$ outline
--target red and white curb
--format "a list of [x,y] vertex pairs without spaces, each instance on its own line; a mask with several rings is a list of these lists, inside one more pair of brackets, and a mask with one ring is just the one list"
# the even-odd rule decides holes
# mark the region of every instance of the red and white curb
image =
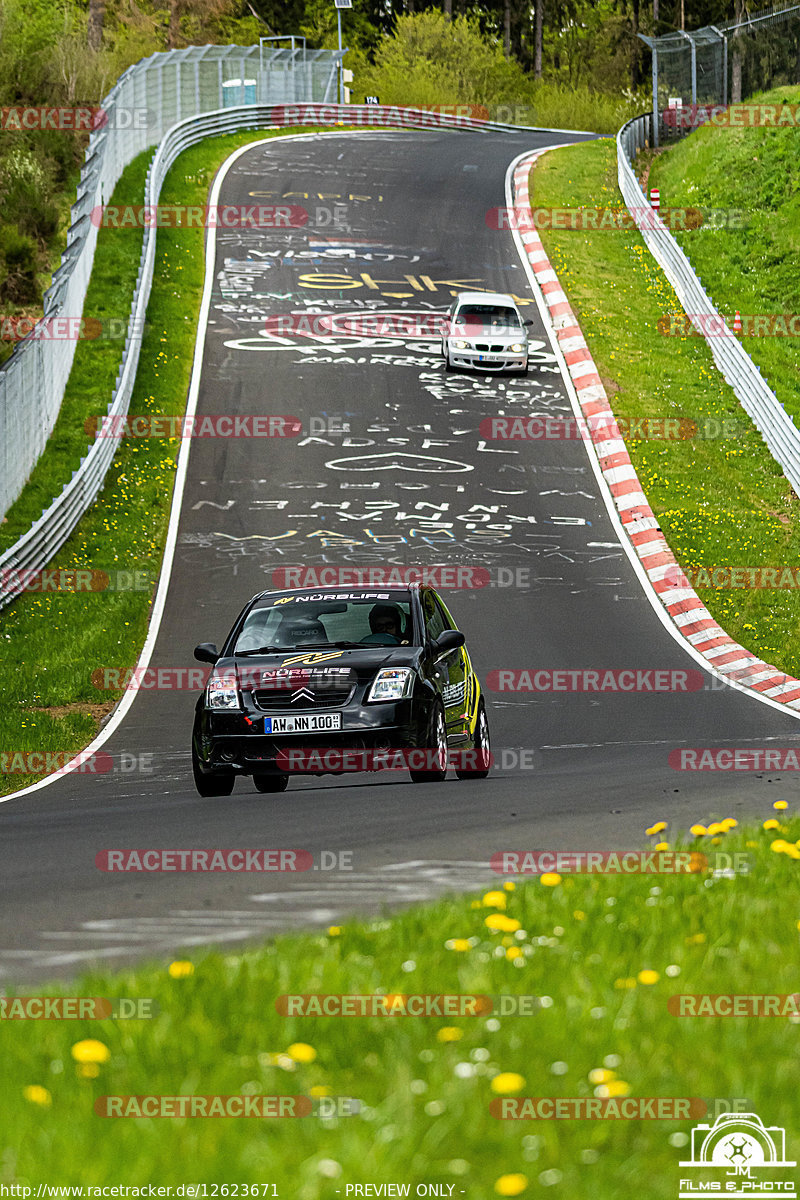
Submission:
[[[753,655],[727,634],[716,622],[691,586],[676,586],[676,580],[684,577],[648,503],[622,437],[607,434],[615,419],[602,382],[577,320],[535,229],[526,221],[520,236],[530,265],[545,302],[554,332],[573,383],[584,418],[592,419],[584,434],[592,445],[626,533],[650,583],[679,632],[716,672],[778,703],[800,710],[800,680],[788,675]],[[549,148],[531,153],[516,163],[513,176],[514,208],[529,213],[529,173],[534,161]]]

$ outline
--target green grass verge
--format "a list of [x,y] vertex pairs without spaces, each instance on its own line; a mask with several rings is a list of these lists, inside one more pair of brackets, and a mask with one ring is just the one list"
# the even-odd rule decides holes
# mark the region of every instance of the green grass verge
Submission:
[[[0,614],[8,701],[0,713],[0,747],[7,753],[38,751],[72,755],[88,743],[120,694],[97,691],[90,679],[94,667],[126,670],[135,663],[146,635],[151,591],[62,592],[24,595]],[[123,442],[116,454],[99,498],[50,566],[139,572],[155,580],[161,567],[179,439],[142,439]],[[158,231],[156,267],[130,414],[182,414],[186,402],[204,274],[204,230],[163,228]],[[86,418],[105,414],[119,364],[120,341],[80,341],[58,423],[31,480],[3,526],[0,550],[15,542],[59,492],[87,450]],[[127,316],[140,255],[141,231],[101,229],[84,316]],[[249,131],[208,140],[184,152],[171,169],[161,195],[161,204],[204,205],[212,176],[232,151],[250,141],[307,130]],[[149,151],[127,167],[110,202],[115,205],[141,204]],[[0,774],[0,793],[12,792],[42,776],[12,772]]]
[[[684,567],[743,566],[797,564],[800,551],[797,498],[715,365],[704,339],[667,337],[658,333],[659,318],[680,308],[677,298],[637,232],[615,230],[588,232],[548,230],[541,237],[577,316],[617,417],[632,420],[649,417],[694,420],[735,418],[744,423],[744,432],[736,439],[630,440],[628,448],[646,494],[673,552]],[[796,591],[718,590],[697,589],[718,622],[750,651],[792,674],[800,675],[800,599]],[[623,206],[617,186],[615,142],[604,140],[559,150],[540,159],[531,174],[531,194],[536,207]],[[690,257],[695,251],[695,233],[684,235]],[[668,205],[681,204],[677,196],[666,190]],[[700,202],[688,183],[689,205]],[[748,246],[751,229],[736,234]]]
[[[675,1200],[692,1120],[497,1120],[488,1109],[496,1095],[552,1097],[631,1096],[741,1100],[743,1108],[788,1129],[787,1157],[795,1158],[800,1117],[791,1018],[678,1017],[667,1009],[671,994],[789,994],[796,990],[797,863],[769,849],[773,838],[800,838],[800,819],[690,840],[689,844],[707,855],[720,851],[750,856],[750,874],[578,875],[531,880],[475,898],[452,897],[375,922],[355,922],[324,934],[283,937],[240,955],[205,952],[112,974],[97,973],[65,986],[20,989],[22,994],[150,998],[157,1013],[149,1020],[2,1021],[0,1116],[5,1134],[4,1182],[67,1184],[230,1183],[275,1183],[278,1195],[306,1200],[342,1196],[347,1183],[430,1183],[454,1184],[453,1195],[482,1200],[497,1193],[612,1199],[639,1194],[643,1177],[651,1200]],[[94,1114],[94,1102],[103,1095],[332,1095],[358,1098],[366,1108],[359,1115],[330,1119],[104,1119]],[[532,1015],[319,1017],[279,1015],[274,1001],[283,994],[371,994],[525,995],[541,998]],[[486,926],[500,914],[506,928]]]
[[[748,225],[745,231],[712,227],[677,236],[718,309],[727,314],[800,314],[800,130],[794,127],[744,129],[703,127],[654,159],[649,186],[661,187],[662,205],[741,210]],[[745,337],[742,343],[789,413],[800,419],[800,337]],[[783,101],[795,107],[800,101],[800,87],[786,87],[750,98],[747,104],[776,104]]]

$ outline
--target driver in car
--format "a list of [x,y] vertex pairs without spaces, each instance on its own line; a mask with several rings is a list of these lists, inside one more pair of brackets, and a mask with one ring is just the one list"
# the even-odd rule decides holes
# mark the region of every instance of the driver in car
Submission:
[[375,604],[370,611],[369,619],[371,634],[362,640],[362,644],[380,644],[387,645],[408,644],[407,640],[402,638],[402,623],[400,611],[393,605]]

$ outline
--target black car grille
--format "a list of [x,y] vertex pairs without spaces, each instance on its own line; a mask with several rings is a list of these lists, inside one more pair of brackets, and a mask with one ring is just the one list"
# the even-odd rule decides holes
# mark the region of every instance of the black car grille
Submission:
[[258,689],[253,691],[253,698],[257,707],[264,711],[302,711],[310,709],[320,709],[343,706],[348,703],[355,688],[349,683],[345,686],[317,690],[310,686],[295,690],[281,689]]
[[501,344],[496,344],[480,343],[476,342],[475,345],[476,350],[480,351],[501,352],[505,347]]

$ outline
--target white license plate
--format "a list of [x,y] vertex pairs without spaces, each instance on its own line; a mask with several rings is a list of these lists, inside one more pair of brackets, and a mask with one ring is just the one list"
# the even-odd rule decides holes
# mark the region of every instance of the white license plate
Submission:
[[341,713],[300,714],[295,714],[284,716],[268,716],[264,717],[266,734],[291,734],[327,732],[341,729]]

